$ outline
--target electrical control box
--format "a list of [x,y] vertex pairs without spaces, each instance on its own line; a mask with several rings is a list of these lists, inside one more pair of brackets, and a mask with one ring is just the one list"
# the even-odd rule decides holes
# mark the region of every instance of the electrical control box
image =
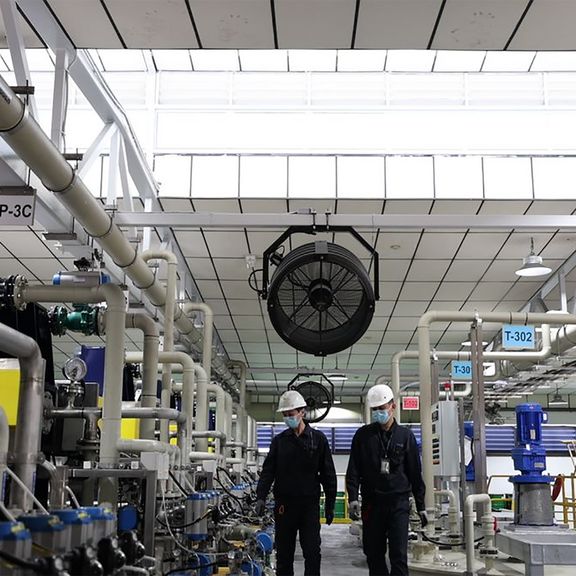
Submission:
[[458,405],[458,401],[442,401],[432,405],[432,459],[434,475],[447,479],[448,478],[457,479],[460,474],[460,448],[459,444],[460,436],[459,430]]

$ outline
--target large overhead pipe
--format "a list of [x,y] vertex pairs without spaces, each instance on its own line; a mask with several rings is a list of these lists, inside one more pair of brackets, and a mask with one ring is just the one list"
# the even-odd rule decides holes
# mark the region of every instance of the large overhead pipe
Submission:
[[[14,299],[16,307],[20,308],[27,303],[53,302],[90,303],[106,302],[107,308],[106,312],[107,318],[106,349],[104,373],[104,392],[100,446],[100,465],[104,468],[112,468],[118,463],[117,443],[120,437],[123,372],[123,357],[124,353],[126,304],[123,292],[119,286],[107,284],[92,288],[82,288],[71,286],[29,286],[22,277],[16,286]],[[113,503],[117,501],[117,483],[113,477],[102,477],[100,481],[100,500]],[[30,418],[28,411],[25,417]]]
[[[142,253],[143,260],[148,263],[151,260],[164,260],[167,265],[167,277],[163,307],[164,319],[164,328],[163,351],[168,353],[174,351],[174,327],[176,300],[177,276],[177,269],[178,261],[176,257],[172,252],[164,250],[149,250]],[[161,406],[165,408],[170,408],[171,386],[171,364],[167,362],[163,364],[162,379]],[[160,440],[163,442],[168,442],[169,436],[169,426],[167,420],[160,423]]]
[[[550,326],[548,325],[542,325],[542,336],[541,349],[535,352],[527,351],[485,351],[483,354],[483,360],[523,360],[537,362],[550,356],[552,352]],[[391,387],[394,394],[394,398],[398,400],[400,397],[400,362],[404,359],[416,359],[420,356],[418,351],[410,351],[404,350],[396,353],[392,356],[391,363]],[[431,351],[429,353],[431,357],[442,359],[465,361],[470,361],[472,357],[471,351]],[[400,410],[397,411],[398,422],[400,422]],[[375,382],[378,383],[382,377],[378,377]]]
[[[102,206],[36,122],[29,114],[23,103],[16,95],[4,79],[0,76],[0,134],[16,153],[40,179],[45,187],[53,192],[70,213],[101,246],[104,250],[153,304],[164,310],[166,302],[166,291],[142,257],[138,253]],[[203,344],[202,336],[177,305],[175,312],[175,325],[188,340],[191,345],[201,348]],[[234,378],[225,365],[223,359],[215,358],[214,368],[222,379],[233,384]]]
[[[422,316],[418,323],[419,364],[420,378],[421,420],[422,446],[422,461],[424,481],[428,489],[425,497],[427,509],[432,519],[434,510],[434,494],[431,488],[434,484],[432,457],[432,413],[431,409],[432,397],[432,385],[430,355],[431,346],[430,337],[430,326],[435,322],[471,322],[476,321],[526,325],[527,324],[553,325],[576,324],[576,316],[568,314],[509,313],[500,313],[494,312],[482,313],[475,311],[429,311]],[[434,528],[434,521],[429,524],[431,532]]]
[[[37,456],[40,447],[43,405],[45,363],[37,343],[31,338],[5,325],[0,324],[0,350],[18,358],[20,365],[20,389],[14,447],[15,457],[15,472],[30,491],[34,493]],[[11,498],[12,505],[25,511],[32,509],[32,499],[22,488],[15,486]],[[0,457],[7,452],[8,434],[3,431],[0,440]]]
[[[159,346],[159,331],[158,326],[155,321],[146,314],[129,313],[126,317],[126,327],[138,329],[142,331],[144,339],[143,348],[142,375],[142,387],[141,404],[142,408],[147,408],[156,409],[157,401],[157,373]],[[155,439],[155,422],[151,419],[146,419],[140,423],[140,438],[145,439]]]

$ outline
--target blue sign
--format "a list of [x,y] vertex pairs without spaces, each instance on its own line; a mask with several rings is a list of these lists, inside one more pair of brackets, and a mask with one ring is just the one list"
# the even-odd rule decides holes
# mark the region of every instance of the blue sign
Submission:
[[451,375],[452,379],[465,380],[472,380],[472,361],[451,361]]
[[535,330],[534,326],[526,325],[502,325],[502,344],[505,349],[535,349]]

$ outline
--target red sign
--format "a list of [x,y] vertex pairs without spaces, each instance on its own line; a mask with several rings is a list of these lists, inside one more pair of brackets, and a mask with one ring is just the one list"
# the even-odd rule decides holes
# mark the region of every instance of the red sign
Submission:
[[402,409],[405,410],[419,410],[419,396],[403,396],[402,399]]

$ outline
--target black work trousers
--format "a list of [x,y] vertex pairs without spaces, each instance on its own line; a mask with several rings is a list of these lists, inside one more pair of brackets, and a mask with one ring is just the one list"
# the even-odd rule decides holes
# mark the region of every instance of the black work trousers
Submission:
[[[363,502],[362,509],[363,533],[363,550],[367,558],[370,576],[408,576],[407,553],[409,522],[409,501],[406,497],[398,499],[376,499]],[[386,562],[386,554],[388,550],[391,567],[389,571]]]
[[280,501],[276,499],[275,508],[275,536],[276,558],[276,576],[293,576],[294,572],[293,566],[296,543],[296,536],[298,532],[305,563],[304,576],[320,576],[321,554],[320,549],[321,543],[320,532],[319,497],[308,497]]

